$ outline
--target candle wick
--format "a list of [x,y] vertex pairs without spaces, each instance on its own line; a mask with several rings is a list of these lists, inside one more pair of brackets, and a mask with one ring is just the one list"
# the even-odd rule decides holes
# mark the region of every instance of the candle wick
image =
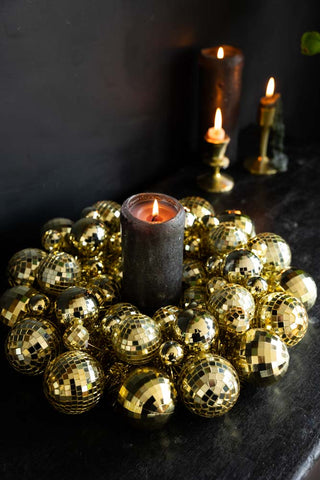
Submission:
[[152,223],[154,221],[156,221],[157,215],[153,215],[155,216],[152,216],[152,221],[151,219]]

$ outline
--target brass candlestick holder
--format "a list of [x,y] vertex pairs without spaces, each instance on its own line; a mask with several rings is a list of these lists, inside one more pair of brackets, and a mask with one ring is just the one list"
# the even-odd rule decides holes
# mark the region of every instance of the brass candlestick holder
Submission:
[[272,167],[271,162],[267,154],[268,144],[269,140],[270,130],[274,122],[275,115],[276,109],[276,105],[260,106],[260,116],[259,123],[261,128],[260,139],[260,155],[257,157],[253,157],[247,158],[244,164],[245,168],[250,171],[250,173],[257,175],[272,175],[278,172],[276,169]]
[[206,133],[205,140],[210,148],[210,155],[203,161],[213,169],[213,172],[208,172],[199,176],[198,181],[199,186],[206,191],[212,193],[221,193],[230,191],[234,186],[234,182],[231,176],[220,173],[221,168],[225,169],[229,166],[230,160],[224,155],[231,138],[226,135],[224,139],[219,141],[211,139]]

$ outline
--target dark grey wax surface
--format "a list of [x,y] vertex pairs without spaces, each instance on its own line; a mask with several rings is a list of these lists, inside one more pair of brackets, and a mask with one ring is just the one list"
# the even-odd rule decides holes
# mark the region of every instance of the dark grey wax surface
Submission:
[[[122,299],[135,305],[143,312],[151,315],[161,306],[178,303],[181,294],[182,284],[183,243],[185,214],[182,205],[175,199],[166,195],[159,195],[152,193],[146,193],[133,196],[126,200],[122,206],[121,214],[122,247],[123,269],[123,280]],[[133,207],[140,203],[147,201],[151,202],[155,199],[159,200],[161,214],[161,201],[165,201],[175,209],[176,215],[169,220],[160,223],[141,220],[132,214]]]
[[[244,57],[242,51],[232,46],[224,45],[225,52],[225,56],[222,60],[217,58],[217,47],[202,49],[199,56],[199,79],[200,83],[199,116],[200,137],[203,138],[208,128],[213,126],[216,109],[221,107],[223,119],[222,123],[227,135],[232,139],[228,148],[228,156],[231,161],[235,161],[237,148],[237,127],[239,111],[242,82],[242,72],[244,61]],[[202,146],[205,153],[210,154],[210,150],[204,141]]]
[[[75,416],[62,415],[52,409],[43,394],[41,377],[30,378],[17,373],[6,363],[3,346],[0,350],[2,384],[0,402],[3,423],[0,454],[0,480],[72,480],[76,479],[116,480],[301,480],[314,462],[320,448],[320,312],[319,300],[309,313],[310,321],[308,332],[302,341],[290,350],[290,365],[287,373],[277,384],[264,388],[243,388],[236,406],[225,416],[210,420],[194,416],[181,406],[164,429],[152,432],[134,430],[119,418],[110,407],[105,396],[97,407],[86,414]],[[227,208],[240,208],[254,219],[258,232],[267,231],[278,233],[289,242],[293,256],[293,263],[309,272],[320,286],[320,144],[289,149],[289,171],[272,177],[254,177],[244,170],[241,163],[229,170],[235,181],[235,188],[230,194],[208,195],[197,188],[195,178],[201,167],[199,163],[155,185],[146,185],[146,189],[165,192],[179,199],[188,195],[201,195],[213,202],[218,214]],[[9,241],[2,245],[2,289],[6,289],[5,268],[9,254],[27,246],[39,247],[39,233],[41,222],[19,236],[8,230]],[[0,345],[4,345],[7,328],[0,326]],[[79,216],[83,206],[79,204]]]

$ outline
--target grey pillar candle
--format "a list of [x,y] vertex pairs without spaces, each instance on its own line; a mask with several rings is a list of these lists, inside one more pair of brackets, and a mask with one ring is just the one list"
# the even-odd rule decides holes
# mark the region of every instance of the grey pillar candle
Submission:
[[[222,45],[224,52],[224,58],[217,58],[219,46],[202,49],[199,56],[200,76],[200,116],[199,120],[200,132],[200,138],[202,142],[206,132],[213,124],[215,112],[218,107],[221,108],[223,117],[223,126],[231,140],[228,151],[231,161],[236,158],[237,136],[237,123],[239,110],[244,59],[243,53],[240,49],[227,45]],[[206,144],[202,143],[205,149]]]
[[[153,193],[141,193],[128,198],[123,204],[121,210],[122,251],[123,263],[123,300],[134,304],[144,313],[151,314],[162,306],[178,303],[181,294],[182,282],[183,248],[185,213],[181,204],[174,198],[163,194]],[[156,217],[152,215],[152,207],[155,199],[159,202],[159,213]]]

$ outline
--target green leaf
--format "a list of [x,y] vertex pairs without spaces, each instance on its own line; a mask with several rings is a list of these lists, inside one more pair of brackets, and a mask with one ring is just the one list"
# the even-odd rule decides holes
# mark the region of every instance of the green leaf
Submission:
[[301,50],[302,54],[307,55],[314,55],[318,53],[320,53],[320,33],[316,31],[311,31],[313,32],[306,32],[302,35],[301,40]]

